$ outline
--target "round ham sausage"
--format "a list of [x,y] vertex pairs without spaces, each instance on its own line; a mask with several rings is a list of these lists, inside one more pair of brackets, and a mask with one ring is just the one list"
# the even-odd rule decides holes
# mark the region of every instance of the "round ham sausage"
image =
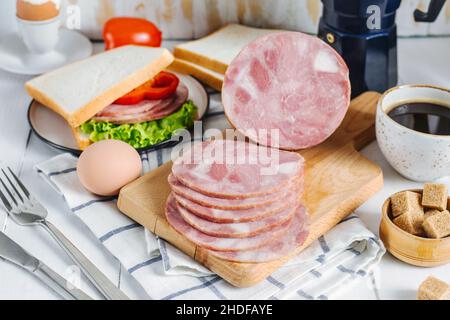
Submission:
[[188,187],[201,193],[221,198],[239,199],[258,196],[278,191],[294,180],[303,176],[304,160],[299,154],[255,145],[241,141],[225,140],[214,140],[212,141],[196,142],[175,161],[172,167],[172,173],[179,181]]
[[282,224],[272,229],[271,232],[262,233],[252,237],[242,238],[223,238],[210,236],[194,228],[185,221],[178,210],[176,201],[172,194],[167,199],[165,215],[168,223],[179,233],[195,244],[201,247],[217,251],[238,251],[256,249],[280,237],[289,229],[292,219],[287,220]]
[[296,210],[294,217],[289,228],[282,237],[277,238],[265,245],[254,250],[236,251],[230,251],[226,252],[220,251],[207,251],[212,255],[224,260],[243,263],[257,263],[273,261],[284,257],[292,253],[303,244],[309,235],[308,228],[308,216],[305,208],[303,205],[299,205]]
[[350,101],[350,85],[348,68],[342,58],[328,45],[318,38],[297,32],[277,32],[258,38],[245,47],[229,66],[226,73],[222,93],[222,99],[226,116],[234,127],[252,140],[261,144],[288,150],[296,150],[315,146],[330,136],[338,127],[346,114]]
[[[298,181],[293,181],[284,188],[276,192],[255,197],[251,197],[238,199],[228,199],[209,196],[194,190],[188,187],[183,184],[170,173],[168,180],[170,186],[175,195],[201,206],[210,208],[226,210],[240,210],[264,207],[269,206],[280,199],[285,198],[292,190],[294,184],[297,184],[299,196],[303,191],[303,179],[299,179]],[[226,222],[233,222],[233,220],[227,221]]]

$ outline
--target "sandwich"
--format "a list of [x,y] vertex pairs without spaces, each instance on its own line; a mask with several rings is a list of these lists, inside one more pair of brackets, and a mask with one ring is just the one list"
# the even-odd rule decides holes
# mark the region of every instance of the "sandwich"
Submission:
[[66,120],[71,128],[80,150],[84,150],[89,145],[100,140],[111,139],[121,140],[138,149],[148,147],[170,139],[175,131],[192,126],[197,117],[197,108],[189,98],[189,88],[174,74],[165,70],[175,59],[167,49],[131,45],[122,47],[101,53],[81,61],[71,64],[28,81],[25,86],[27,91],[35,100],[59,114]]

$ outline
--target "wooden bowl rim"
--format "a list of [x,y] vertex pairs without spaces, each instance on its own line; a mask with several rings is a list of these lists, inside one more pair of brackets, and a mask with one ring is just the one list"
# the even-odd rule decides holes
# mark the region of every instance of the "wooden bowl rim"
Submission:
[[398,191],[387,198],[384,202],[382,208],[382,219],[386,220],[389,225],[393,227],[397,231],[403,234],[412,238],[421,240],[422,241],[433,243],[440,244],[448,242],[450,243],[450,236],[444,237],[446,238],[437,239],[421,237],[416,235],[411,234],[404,230],[398,227],[389,216],[388,214],[390,201],[391,201],[391,197],[396,194],[407,191],[417,192],[422,194],[423,193],[423,189],[408,189],[406,190]]

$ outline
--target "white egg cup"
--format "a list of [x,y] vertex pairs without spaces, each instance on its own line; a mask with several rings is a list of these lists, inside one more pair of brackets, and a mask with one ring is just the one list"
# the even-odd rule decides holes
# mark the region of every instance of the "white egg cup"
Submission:
[[411,180],[422,182],[432,181],[446,176],[450,176],[450,135],[437,135],[419,132],[408,128],[394,121],[388,114],[394,107],[404,103],[419,102],[436,103],[446,106],[450,108],[450,91],[449,89],[425,85],[405,85],[403,86],[395,87],[385,92],[378,102],[376,118],[376,133],[377,141],[383,154],[392,167],[403,176]]
[[48,20],[38,21],[33,21],[25,20],[17,18],[19,29],[22,36],[24,42],[30,53],[34,54],[41,55],[52,52],[55,48],[59,40],[59,29],[61,25],[60,16],[56,16],[56,17]]

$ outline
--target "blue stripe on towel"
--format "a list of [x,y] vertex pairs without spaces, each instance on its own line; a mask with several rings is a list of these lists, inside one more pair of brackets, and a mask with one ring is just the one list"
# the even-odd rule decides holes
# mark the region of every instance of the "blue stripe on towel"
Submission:
[[361,252],[353,248],[348,248],[347,250],[351,252],[357,256],[358,256],[362,253]]
[[285,285],[273,277],[271,276],[267,277],[266,280],[272,284],[280,289],[284,289],[285,287]]
[[320,254],[316,260],[317,261],[322,264],[326,263],[325,262],[325,256],[326,255],[322,254],[321,255]]
[[95,199],[87,202],[76,207],[72,208],[71,207],[72,212],[75,212],[90,206],[93,204],[97,203],[108,202],[116,200],[116,197],[106,197],[108,198]]
[[125,231],[136,228],[140,227],[142,226],[136,223],[132,223],[134,224],[127,225],[110,231],[98,239],[102,242],[104,242],[112,237],[114,237],[113,236]]
[[[69,168],[64,170],[52,172],[48,173],[47,176],[49,177],[65,174],[73,172],[77,170],[75,167],[73,168]],[[42,172],[41,170],[38,171]]]
[[337,269],[344,273],[346,273],[350,274],[354,276],[354,275],[358,275],[362,277],[366,276],[368,274],[363,270],[357,270],[359,271],[352,270],[347,268],[342,265],[338,265],[340,266],[337,266]]
[[314,297],[308,294],[304,291],[300,289],[300,290],[297,291],[297,294],[302,297],[309,300],[313,300],[314,298]]
[[322,276],[322,274],[318,271],[313,269],[314,270],[312,270],[309,272],[317,278],[323,277]]
[[221,280],[221,278],[219,277],[217,277],[213,279],[205,282],[199,285],[193,287],[178,291],[167,296],[161,299],[162,300],[170,300],[177,297],[189,292],[201,289],[206,288]]
[[359,270],[358,269],[357,274],[363,277],[367,275],[367,273],[363,270]]
[[143,262],[136,265],[131,268],[128,269],[128,272],[131,274],[136,271],[142,268],[147,266],[152,265],[152,264],[162,260],[161,256],[157,256],[157,257],[151,259]]
[[157,160],[157,165],[158,167],[162,166],[163,162],[163,158],[162,149],[158,149],[156,150]]
[[330,250],[330,249],[324,237],[325,236],[322,236],[318,238],[319,243],[324,253],[328,253]]
[[[227,300],[227,298],[213,285],[215,284],[212,284],[208,286],[208,290],[209,288],[219,299],[223,300]],[[209,281],[204,278],[205,277],[202,277],[198,278],[202,283]]]
[[347,268],[342,265],[338,265],[337,268],[339,270],[344,273],[349,273],[347,274],[355,275],[355,271]]
[[370,237],[369,240],[370,241],[375,242],[373,243],[378,244],[380,240],[378,237]]

